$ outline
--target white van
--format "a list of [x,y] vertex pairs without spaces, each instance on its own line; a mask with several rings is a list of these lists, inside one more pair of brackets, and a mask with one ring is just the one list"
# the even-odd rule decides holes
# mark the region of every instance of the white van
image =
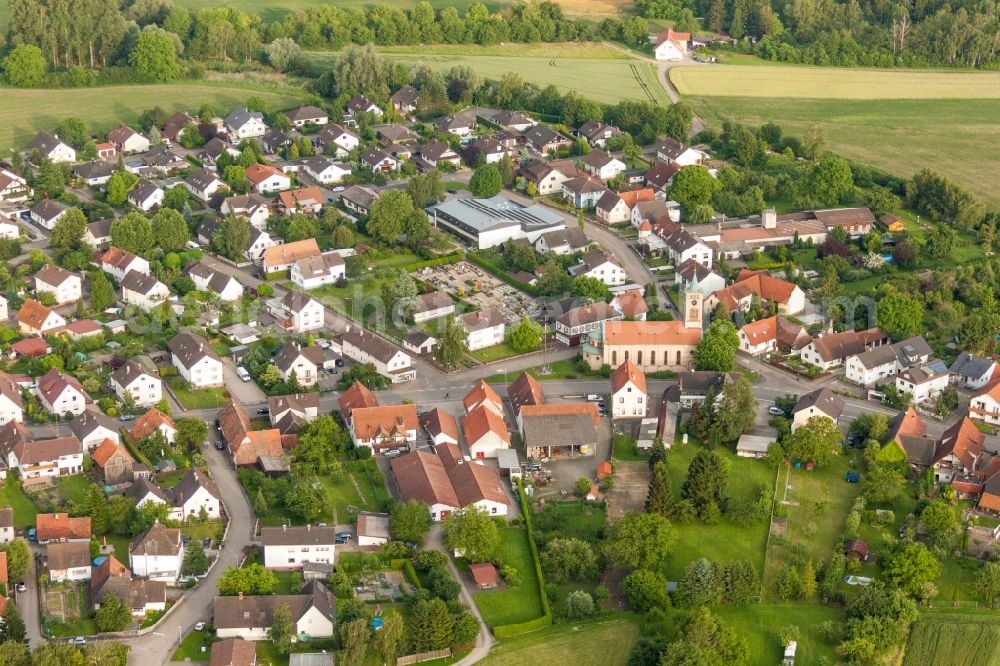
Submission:
[[235,369],[237,374],[243,382],[248,382],[252,379],[249,373],[243,366],[239,366]]

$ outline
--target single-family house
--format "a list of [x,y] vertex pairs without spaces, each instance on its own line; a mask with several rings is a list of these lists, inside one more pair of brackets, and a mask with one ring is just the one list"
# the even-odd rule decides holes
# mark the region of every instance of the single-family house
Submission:
[[133,360],[129,360],[112,372],[110,381],[112,390],[120,400],[127,400],[126,396],[131,396],[131,402],[137,406],[147,407],[158,403],[162,398],[162,381],[157,374],[152,373],[139,363]]
[[83,445],[73,436],[42,440],[33,440],[29,431],[18,422],[12,421],[3,427],[2,436],[3,448],[8,469],[16,469],[22,484],[46,482],[56,477],[78,474],[83,471]]
[[171,354],[171,361],[183,378],[195,388],[204,388],[224,385],[223,364],[216,352],[212,349],[204,338],[190,331],[182,331],[169,341],[167,346]]
[[90,579],[92,571],[89,542],[71,542],[69,543],[51,543],[46,546],[45,553],[45,569],[49,583],[60,583],[70,581],[84,581]]
[[79,275],[70,272],[58,266],[49,264],[34,274],[34,285],[36,295],[40,297],[43,292],[51,294],[56,304],[63,304],[79,301],[82,296],[82,281]]
[[574,277],[588,277],[597,279],[611,287],[624,285],[628,278],[624,269],[614,261],[612,257],[607,254],[602,250],[594,250],[581,255],[581,263],[569,268],[569,272]]
[[607,189],[601,182],[589,176],[578,176],[562,182],[562,200],[571,202],[574,207],[584,209],[594,208]]
[[416,377],[416,370],[409,355],[377,335],[358,326],[349,326],[344,332],[341,339],[343,355],[360,364],[372,364],[377,372],[387,377],[394,383],[399,383],[412,380]]
[[626,361],[614,370],[611,379],[612,418],[643,418],[647,415],[648,407],[648,397],[644,373],[630,361]]
[[560,343],[569,347],[575,347],[581,344],[589,337],[590,333],[603,327],[603,322],[607,320],[617,320],[622,318],[622,314],[609,304],[602,301],[572,308],[555,319],[554,327],[556,340]]
[[686,55],[688,50],[688,46],[691,36],[689,32],[676,32],[671,28],[661,32],[656,36],[653,50],[655,60],[662,61],[681,61]]
[[4,372],[0,371],[0,427],[12,421],[23,422],[23,404],[21,388],[14,380],[11,376]]
[[617,292],[609,303],[615,311],[621,314],[622,318],[642,321],[646,320],[649,309],[644,297],[644,292],[642,288],[635,288]]
[[267,133],[268,128],[264,121],[263,114],[259,112],[253,112],[244,107],[237,107],[224,120],[225,128],[231,137],[237,142],[243,139],[262,136]]
[[359,146],[360,140],[357,135],[337,124],[332,123],[325,126],[323,130],[317,135],[314,141],[321,146],[327,151],[333,153],[335,157],[341,158],[345,157]]
[[89,542],[92,537],[90,516],[71,517],[66,513],[45,513],[36,515],[36,541],[40,544],[71,542]]
[[150,147],[150,141],[145,137],[131,128],[125,125],[120,124],[110,131],[107,136],[108,142],[115,146],[118,153],[123,154],[142,153],[148,151]]
[[201,201],[206,202],[210,201],[219,190],[224,187],[224,183],[219,179],[216,173],[207,169],[200,168],[193,171],[185,177],[182,184],[194,196]]
[[105,440],[110,440],[117,444],[120,440],[118,424],[103,412],[95,405],[89,405],[69,423],[70,430],[80,441],[87,451],[91,451]]
[[277,297],[268,302],[268,307],[277,324],[284,330],[296,333],[305,333],[322,328],[325,324],[325,308],[319,301],[301,292],[293,291],[287,291],[283,297]]
[[322,155],[317,155],[307,160],[304,166],[306,173],[318,182],[325,185],[339,183],[346,176],[350,175],[351,170],[349,165],[342,163],[336,162]]
[[79,163],[73,167],[72,172],[75,177],[80,179],[87,185],[91,187],[100,187],[106,185],[111,178],[115,171],[114,164],[113,164],[102,159]]
[[789,320],[779,315],[769,317],[745,324],[740,328],[738,333],[740,341],[739,350],[747,355],[756,356],[777,351],[785,353],[791,353],[801,350],[811,339],[804,327]]
[[370,114],[374,116],[380,116],[384,115],[384,111],[376,104],[363,95],[359,94],[355,94],[348,101],[345,106],[345,117],[349,119],[353,122],[359,114],[364,113]]
[[595,149],[578,158],[583,165],[585,172],[603,181],[612,179],[623,173],[626,169],[626,164],[620,160],[600,149]]
[[293,264],[289,275],[292,283],[306,290],[314,289],[324,285],[334,284],[346,278],[346,263],[342,256],[334,251],[330,251],[317,256],[312,256],[301,259]]
[[4,201],[12,203],[20,203],[25,201],[33,195],[33,190],[28,184],[26,179],[4,168],[0,168],[0,201]]
[[899,371],[895,378],[896,390],[902,393],[910,394],[913,402],[917,404],[928,402],[936,398],[950,383],[950,372],[947,365],[939,359],[932,359],[926,363],[904,368]]
[[608,140],[621,135],[621,131],[617,128],[596,120],[588,120],[573,132],[575,136],[586,140],[590,146],[596,146],[603,149],[606,148]]
[[280,244],[265,248],[261,256],[261,262],[265,274],[290,270],[293,264],[303,258],[320,255],[321,251],[315,238],[308,238],[303,240]]
[[151,275],[141,273],[137,271],[129,271],[121,281],[122,299],[125,304],[135,306],[146,312],[150,311],[163,303],[170,297],[170,288]]
[[371,147],[361,153],[361,165],[373,172],[387,172],[397,170],[400,166],[400,162],[388,152],[377,147]]
[[561,149],[567,149],[573,146],[573,141],[567,137],[547,126],[542,124],[536,124],[524,131],[524,139],[527,145],[538,153],[545,155],[557,152]]
[[291,181],[290,177],[280,170],[270,165],[256,163],[245,168],[245,176],[255,191],[261,194],[265,194],[289,189],[291,185]]
[[215,295],[223,302],[232,302],[240,299],[244,292],[242,285],[233,277],[226,273],[214,269],[201,262],[194,262],[187,266],[186,271],[198,290],[208,292]]
[[76,161],[76,151],[64,142],[60,140],[57,136],[46,131],[42,130],[37,133],[27,145],[27,153],[29,158],[33,158],[33,154],[37,151],[39,158],[43,159],[47,159],[55,163],[72,163]]
[[551,253],[558,255],[574,254],[586,250],[590,245],[590,241],[586,236],[583,230],[577,227],[554,230],[541,234],[535,242],[535,250],[541,254]]
[[451,148],[450,144],[435,140],[430,140],[418,148],[417,152],[420,158],[429,165],[436,168],[442,164],[448,164],[454,166],[458,166],[461,161],[461,156]]
[[370,187],[358,185],[354,185],[346,189],[340,196],[339,200],[347,210],[352,211],[360,215],[365,216],[369,215],[372,207],[379,197],[379,193]]
[[52,199],[43,199],[30,210],[30,217],[33,222],[46,229],[51,231],[60,218],[65,214],[69,207]]
[[448,316],[455,313],[455,302],[448,294],[442,291],[433,291],[417,297],[415,306],[412,311],[413,322],[418,324]]
[[324,348],[315,345],[303,347],[299,342],[289,341],[284,344],[274,358],[274,363],[285,382],[292,383],[293,375],[298,385],[304,387],[312,386],[317,383],[320,369],[325,367]]
[[280,430],[275,428],[260,430],[253,430],[250,420],[243,405],[233,398],[219,413],[220,429],[234,463],[237,467],[257,466],[262,457],[279,457],[283,454]]
[[889,342],[888,334],[876,327],[860,331],[847,331],[814,337],[802,350],[800,354],[801,359],[818,367],[824,371],[844,364],[848,358]]
[[190,469],[178,485],[165,492],[172,502],[171,519],[183,522],[210,519],[219,519],[221,515],[221,496],[215,483],[202,472],[196,469]]
[[300,433],[302,423],[317,417],[319,406],[319,394],[314,392],[275,396],[270,396],[268,400],[269,418],[271,425],[279,430],[283,437]]
[[129,554],[129,566],[135,576],[163,582],[175,582],[180,578],[185,550],[180,529],[167,527],[157,522],[141,535],[131,547]]
[[327,112],[315,106],[308,105],[299,107],[285,114],[289,119],[293,127],[300,128],[306,125],[313,125],[322,126],[329,123],[329,116]]
[[162,205],[165,193],[163,189],[144,178],[140,178],[139,180],[128,193],[127,198],[129,203],[140,210],[147,212],[157,208]]
[[419,98],[419,91],[411,85],[405,84],[389,98],[395,112],[403,115],[411,113],[417,109],[416,105]]
[[707,155],[701,151],[686,145],[670,137],[666,137],[655,146],[655,150],[657,159],[664,162],[669,165],[673,165],[682,168],[688,166],[703,164],[707,157]]
[[150,274],[149,262],[145,259],[125,250],[115,247],[110,247],[99,259],[102,270],[112,276],[120,283],[130,271],[146,275]]
[[215,598],[212,621],[217,637],[221,639],[238,638],[254,641],[267,640],[274,621],[275,610],[283,606],[290,610],[294,635],[321,639],[334,637],[336,622],[336,600],[321,581],[307,581],[299,594],[283,595],[254,595],[221,596]]
[[71,414],[78,415],[84,413],[88,397],[79,381],[74,377],[53,368],[37,380],[37,395],[42,405],[49,413],[59,415]]
[[793,431],[806,424],[812,417],[826,417],[836,423],[843,412],[845,405],[845,400],[832,392],[829,388],[823,387],[799,397],[792,411],[792,422],[791,427]]
[[503,343],[505,338],[505,331],[506,325],[500,310],[495,307],[464,314],[455,319],[468,333],[468,350],[474,351]]
[[966,352],[961,352],[950,368],[952,382],[971,390],[977,390],[988,384],[995,372],[997,365],[995,360],[987,358],[981,358]]
[[249,193],[251,194],[228,197],[221,203],[220,212],[224,215],[235,215],[243,217],[249,220],[252,226],[259,229],[263,229],[272,213],[270,205],[270,200],[257,193]]

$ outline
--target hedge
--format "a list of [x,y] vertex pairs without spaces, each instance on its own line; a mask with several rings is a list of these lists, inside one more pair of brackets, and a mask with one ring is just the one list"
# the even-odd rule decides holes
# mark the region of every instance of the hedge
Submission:
[[431,267],[455,263],[462,259],[464,252],[458,251],[450,254],[435,258],[403,265],[401,268],[404,272],[410,272],[422,269],[427,267]]
[[539,290],[535,286],[519,281],[504,270],[487,259],[476,253],[470,253],[466,256],[471,262],[482,268],[504,282],[533,296],[540,296]]
[[552,612],[549,600],[545,590],[544,578],[541,567],[539,554],[534,534],[531,513],[527,498],[522,483],[518,482],[518,495],[527,532],[530,549],[538,582],[543,615],[539,617],[522,623],[503,625],[493,628],[493,632],[496,638],[504,638],[530,632],[551,625],[553,620]]
[[290,270],[284,270],[282,271],[277,271],[269,272],[265,274],[265,281],[274,281],[288,279]]
[[422,585],[410,559],[403,560],[402,569],[407,580],[417,589],[422,589]]

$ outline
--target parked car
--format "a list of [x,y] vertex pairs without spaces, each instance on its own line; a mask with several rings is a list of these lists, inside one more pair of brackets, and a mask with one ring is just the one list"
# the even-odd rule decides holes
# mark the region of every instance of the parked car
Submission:
[[599,403],[604,402],[604,398],[599,395],[595,394],[587,394],[586,398],[588,402],[592,402]]
[[36,528],[32,527],[30,528],[29,528],[27,533],[27,537],[29,541],[35,541],[37,540],[36,533]]
[[768,409],[768,413],[773,416],[784,416],[785,412],[781,408],[772,405]]
[[131,421],[137,418],[133,415],[129,414],[123,414],[119,417],[121,422]]
[[337,538],[341,538],[345,539],[350,540],[351,536],[352,536],[350,532],[338,532],[336,535]]
[[398,449],[392,449],[385,452],[385,458],[393,458],[401,456],[401,451]]
[[205,626],[205,622],[197,622],[194,626],[195,631],[200,631],[204,630]]
[[244,382],[248,382],[252,379],[247,369],[241,366],[236,367],[236,372],[239,378]]
[[72,645],[86,645],[87,642],[85,637],[81,636],[77,636],[69,641]]
[[215,448],[220,451],[225,449],[226,447],[225,443],[221,440],[217,440],[215,443]]
[[345,539],[340,537],[335,537],[335,545],[343,545],[349,542],[349,539]]
[[17,592],[24,593],[22,592],[27,592],[27,587],[25,583],[26,582],[21,581],[19,583],[18,581],[16,588]]
[[265,407],[263,407],[257,409],[257,414],[260,415],[268,415],[269,413],[269,408]]

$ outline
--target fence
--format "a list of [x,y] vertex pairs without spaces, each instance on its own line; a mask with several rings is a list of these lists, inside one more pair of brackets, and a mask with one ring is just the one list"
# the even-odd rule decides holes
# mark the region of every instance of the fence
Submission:
[[450,657],[452,654],[452,649],[439,650],[397,657],[396,662],[396,666],[404,666],[410,664],[442,658]]

